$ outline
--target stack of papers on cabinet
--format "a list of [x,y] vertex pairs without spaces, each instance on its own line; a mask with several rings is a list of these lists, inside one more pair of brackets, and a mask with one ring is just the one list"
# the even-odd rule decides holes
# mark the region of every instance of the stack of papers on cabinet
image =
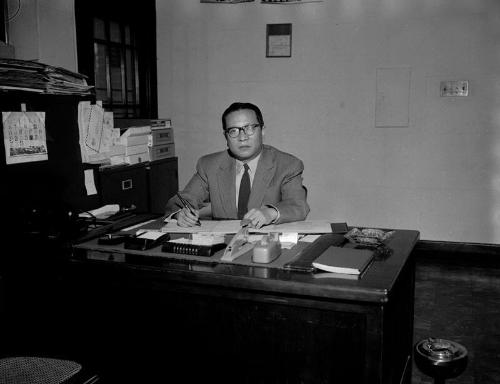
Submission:
[[61,67],[56,67],[33,61],[0,58],[0,89],[10,89],[52,94],[79,95],[85,96],[94,94],[94,86],[89,86],[86,81],[87,77],[82,74],[70,71]]

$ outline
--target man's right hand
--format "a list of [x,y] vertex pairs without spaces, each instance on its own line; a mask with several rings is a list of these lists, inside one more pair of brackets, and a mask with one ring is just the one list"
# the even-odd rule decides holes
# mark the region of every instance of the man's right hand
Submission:
[[198,225],[199,221],[199,213],[196,209],[193,213],[188,209],[187,208],[183,208],[176,214],[177,224],[178,226],[185,227],[192,227]]

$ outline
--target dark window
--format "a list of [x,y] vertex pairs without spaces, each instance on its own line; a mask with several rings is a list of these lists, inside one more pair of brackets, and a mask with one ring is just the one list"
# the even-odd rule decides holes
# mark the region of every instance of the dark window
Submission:
[[7,0],[0,0],[0,41],[6,43],[7,41],[7,27],[6,25],[8,12],[7,11]]
[[103,2],[98,2],[94,0],[75,0],[75,12],[77,31],[78,58],[79,72],[87,75],[91,84],[95,85],[96,95],[97,100],[102,100],[104,108],[114,112],[114,118],[157,118],[156,37],[156,17],[154,0],[144,0],[140,2],[110,0]]

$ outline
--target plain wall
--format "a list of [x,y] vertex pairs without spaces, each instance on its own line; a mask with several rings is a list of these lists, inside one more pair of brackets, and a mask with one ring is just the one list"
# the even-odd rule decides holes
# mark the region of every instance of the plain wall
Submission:
[[[297,155],[305,164],[304,181],[309,190],[310,218],[347,221],[349,225],[420,229],[422,239],[490,243],[500,243],[500,56],[500,2],[493,0],[329,0],[315,3],[272,5],[256,2],[236,4],[204,4],[197,0],[157,1],[159,117],[172,117],[179,160],[180,187],[184,186],[193,173],[199,155],[225,148],[220,119],[223,110],[234,100],[254,102],[262,108],[266,125],[265,142]],[[10,24],[11,40],[18,58],[33,59],[72,70],[77,69],[73,2],[62,0],[22,0],[20,13]],[[375,128],[377,68],[409,69],[408,127]],[[265,58],[266,24],[292,23],[292,58]],[[439,83],[447,80],[469,80],[469,97],[439,97]],[[9,0],[10,11],[15,10],[18,1]]]
[[[380,0],[376,1],[336,0],[302,4],[272,5],[256,2],[236,4],[203,4],[198,0],[157,1],[159,116],[172,118],[179,161],[180,187],[184,186],[193,173],[199,155],[226,148],[221,129],[220,115],[230,103],[237,100],[254,102],[261,107],[266,125],[265,142],[296,155],[305,162],[304,181],[309,190],[310,218],[346,221],[350,225],[416,229],[421,231],[421,239],[490,243],[500,243],[500,2],[493,0]],[[408,69],[411,75],[408,90],[408,127],[375,127],[377,70],[381,68]],[[292,58],[266,58],[266,24],[292,23]],[[469,80],[469,97],[440,97],[440,81]]]
[[7,0],[9,21],[8,30],[9,43],[15,47],[15,58],[23,60],[36,60],[46,64],[65,68],[72,71],[77,71],[76,31],[75,26],[74,1],[62,0]]

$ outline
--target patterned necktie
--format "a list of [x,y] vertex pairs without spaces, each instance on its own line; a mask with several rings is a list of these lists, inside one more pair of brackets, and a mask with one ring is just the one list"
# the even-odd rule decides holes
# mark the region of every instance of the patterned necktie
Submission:
[[242,219],[246,213],[248,209],[247,207],[251,188],[250,183],[250,179],[248,171],[249,169],[248,165],[245,162],[244,167],[244,173],[241,180],[239,192],[238,203],[238,219]]

